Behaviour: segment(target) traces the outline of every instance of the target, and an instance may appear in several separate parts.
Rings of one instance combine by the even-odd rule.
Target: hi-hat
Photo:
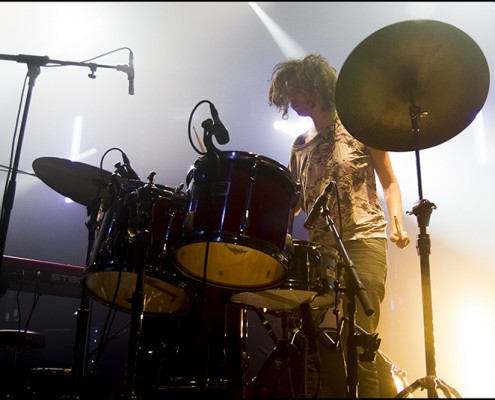
[[[431,20],[411,20],[390,25],[377,31],[361,42],[351,53],[344,63],[339,75],[336,88],[336,107],[342,123],[353,136],[370,147],[393,151],[406,151],[429,148],[451,139],[469,126],[485,103],[489,86],[489,68],[483,53],[474,40],[461,30],[448,24]],[[412,106],[417,107],[423,114],[419,121],[418,143],[415,143],[410,112]]]
[[[53,157],[42,157],[33,161],[33,170],[40,179],[51,188],[64,196],[69,198],[78,203],[87,206],[91,206],[93,201],[100,198],[105,201],[110,198],[109,186],[112,176],[111,172],[86,164],[66,159]],[[123,183],[124,179],[120,176],[116,176],[119,183]]]

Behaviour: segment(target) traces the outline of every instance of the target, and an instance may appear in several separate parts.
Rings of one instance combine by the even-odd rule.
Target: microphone
[[[128,75],[129,87],[128,91],[129,95],[134,95],[134,78],[135,76],[133,58],[133,53],[134,52],[130,51],[129,56],[129,64]]]
[[[122,156],[124,164],[128,174],[126,178],[129,179],[140,180],[139,176],[137,174],[132,168],[130,164],[130,162],[127,156],[124,152],[122,152]]]
[[[223,145],[229,142],[229,135],[228,131],[224,125],[220,120],[218,114],[218,113],[213,103],[210,102],[210,110],[213,120],[214,124],[213,125],[213,131],[218,143],[222,145]]]
[[[307,229],[312,229],[317,219],[320,214],[321,207],[327,203],[329,195],[331,191],[336,183],[335,181],[330,181],[322,193],[320,194],[311,210],[303,226]]]

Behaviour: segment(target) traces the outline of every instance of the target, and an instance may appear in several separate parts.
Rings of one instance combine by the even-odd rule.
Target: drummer
[[[369,333],[374,333],[379,323],[380,305],[384,298],[387,269],[387,220],[377,192],[375,173],[378,177],[382,187],[390,224],[389,240],[402,249],[410,243],[410,236],[402,228],[402,203],[400,187],[394,172],[388,152],[371,148],[358,141],[345,129],[338,117],[335,103],[336,71],[321,54],[310,54],[302,59],[290,59],[276,65],[273,70],[268,96],[270,105],[282,112],[282,119],[287,119],[290,106],[300,117],[310,117],[315,126],[296,138],[290,150],[289,168],[300,185],[301,192],[296,210],[296,216],[301,210],[309,215],[318,197],[334,182],[333,195],[329,195],[328,207],[347,252],[356,269],[357,275],[363,284],[374,312],[371,316],[366,315],[359,300],[356,299],[356,323]],[[358,398],[380,398],[376,362],[360,362],[358,368],[359,383],[358,388]],[[335,246],[334,234],[329,230],[324,217],[319,217],[309,232],[309,240],[324,246]],[[315,395],[317,376],[309,373],[308,392]]]

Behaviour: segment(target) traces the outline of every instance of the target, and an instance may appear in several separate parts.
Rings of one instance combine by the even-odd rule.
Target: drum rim
[[[294,239],[293,237],[292,241],[292,245],[295,246],[302,246],[306,247],[317,248],[323,253],[332,253],[335,257],[333,258],[338,259],[339,255],[339,253],[337,249],[333,247],[329,247],[323,248],[322,244],[318,242],[301,239]]]
[[[269,164],[271,168],[279,170],[285,174],[289,179],[297,192],[298,184],[295,178],[288,168],[284,165],[278,161],[269,157],[254,152],[240,151],[220,151],[216,154],[221,158],[228,159],[233,159],[237,158],[242,159],[258,159],[265,164]],[[195,167],[197,167],[197,163],[206,162],[208,158],[207,154],[198,158],[195,163]]]

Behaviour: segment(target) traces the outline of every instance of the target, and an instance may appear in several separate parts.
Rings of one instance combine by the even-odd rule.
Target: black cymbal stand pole
[[[422,292],[426,366],[426,377],[418,380],[398,394],[399,399],[419,387],[427,390],[428,398],[434,398],[438,397],[436,390],[438,387],[448,392],[449,386],[436,377],[436,369],[434,339],[432,302],[431,291],[430,268],[429,258],[431,246],[430,238],[427,232],[427,227],[429,223],[432,210],[437,208],[434,204],[423,198],[420,161],[419,152],[419,119],[428,114],[421,111],[420,107],[415,105],[411,99],[410,112],[415,143],[416,163],[417,168],[419,200],[408,214],[414,214],[417,218],[419,230],[417,245],[417,252],[420,257]],[[448,397],[452,397],[449,392]]]
[[[84,285],[82,284],[80,304],[76,314],[76,328],[73,353],[72,371],[71,371],[73,386],[73,393],[71,398],[78,399],[83,388],[83,380],[86,372],[87,364],[87,355],[89,331],[89,316],[90,296]],[[97,197],[93,201],[91,205],[87,207],[87,213],[90,218],[86,225],[88,229],[88,244],[86,260],[86,266],[90,266],[95,239],[95,235],[97,228],[98,215],[100,210],[101,199]],[[63,399],[68,399],[70,396],[64,396]]]
[[[144,305],[145,298],[144,293],[145,271],[145,267],[148,261],[148,250],[152,237],[151,226],[153,211],[153,207],[159,195],[157,187],[152,182],[152,175],[150,174],[149,178],[150,182],[143,187],[138,189],[138,203],[136,219],[137,225],[130,244],[133,249],[133,261],[137,270],[136,284],[135,291],[132,297],[132,311],[126,371],[125,387],[125,400],[135,400],[141,398],[141,389],[138,384],[138,376],[137,376],[139,356],[141,345]]]

